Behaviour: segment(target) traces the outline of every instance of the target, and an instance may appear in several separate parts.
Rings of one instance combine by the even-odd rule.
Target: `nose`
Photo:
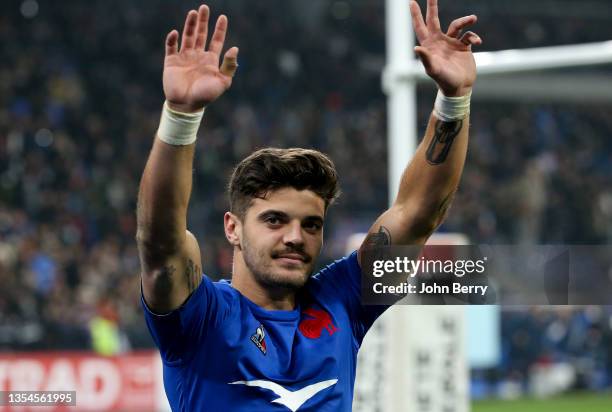
[[[284,244],[288,246],[299,247],[303,246],[304,241],[301,224],[299,221],[292,221],[290,224],[286,225],[287,230],[284,234],[283,240]]]

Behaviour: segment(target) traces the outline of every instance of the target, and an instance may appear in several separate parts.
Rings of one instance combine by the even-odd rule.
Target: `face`
[[[323,199],[310,190],[299,191],[293,188],[283,188],[269,193],[265,199],[255,198],[247,211],[243,221],[236,225],[236,242],[240,249],[245,266],[259,284],[267,287],[282,288],[294,290],[301,288],[312,274],[314,263],[321,250],[323,235],[323,225],[325,206]]]

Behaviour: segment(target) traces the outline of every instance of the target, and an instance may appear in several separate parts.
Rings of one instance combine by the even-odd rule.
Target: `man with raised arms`
[[[200,246],[194,235],[187,230],[186,216],[192,183],[192,171],[196,134],[205,109],[230,87],[238,65],[238,48],[232,47],[221,57],[228,24],[227,16],[219,17],[207,46],[209,10],[205,5],[188,13],[181,37],[175,29],[167,35],[162,88],[166,98],[159,128],[141,180],[138,204],[138,242],[142,268],[142,298],[146,321],[163,359],[165,391],[173,411],[351,411],[357,352],[366,332],[386,307],[361,305],[359,251],[354,252],[310,276],[322,246],[325,213],[338,194],[336,171],[331,160],[319,151],[302,149],[261,149],[238,163],[229,183],[229,211],[224,214],[225,235],[234,251],[232,281],[213,282],[201,272]],[[373,224],[362,248],[372,245],[422,245],[443,220],[457,187],[467,153],[470,92],[477,76],[471,46],[482,43],[477,34],[461,31],[476,21],[475,15],[454,20],[445,34],[441,31],[436,0],[428,0],[425,20],[417,2],[410,3],[413,25],[420,44],[415,50],[440,91],[422,143],[402,177],[396,201]]]

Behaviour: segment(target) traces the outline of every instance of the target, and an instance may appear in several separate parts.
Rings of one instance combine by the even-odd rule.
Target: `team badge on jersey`
[[[260,325],[256,330],[255,334],[251,335],[251,340],[260,350],[265,356],[267,352],[267,351],[265,339],[265,331],[263,327],[264,326],[260,324]]]
[[[328,331],[329,336],[333,335],[338,329],[333,323],[331,317],[327,311],[309,308],[303,311],[303,316],[304,316],[299,325],[300,332],[306,337],[312,339],[319,339],[324,328]]]

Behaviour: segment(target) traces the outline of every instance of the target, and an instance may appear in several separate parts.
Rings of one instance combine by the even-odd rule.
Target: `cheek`
[[[266,240],[271,237],[271,232],[264,226],[257,223],[259,222],[248,222],[243,228],[242,233],[249,244],[253,246],[260,247],[270,241]]]
[[[248,238],[248,242],[249,246],[256,250],[259,255],[268,255],[271,250],[278,248],[279,242],[282,243],[282,236],[275,232],[271,232],[267,230],[259,230],[251,234]]]
[[[310,252],[316,254],[317,256],[321,252],[323,244],[323,240],[322,235],[320,236],[313,236],[309,239],[308,246]]]

